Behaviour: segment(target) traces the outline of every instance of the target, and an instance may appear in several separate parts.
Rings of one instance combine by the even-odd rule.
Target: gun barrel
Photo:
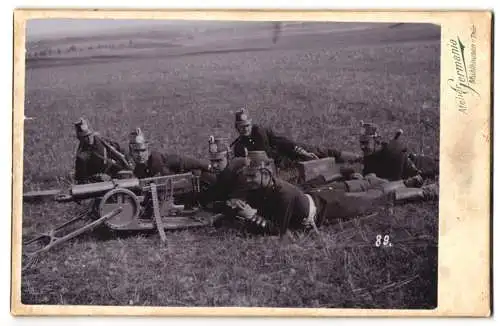
[[[140,188],[139,179],[135,178],[129,179],[119,179],[111,181],[102,182],[86,184],[78,185],[73,185],[71,189],[71,195],[73,199],[85,199],[98,197],[103,195],[107,192],[117,187],[122,188],[131,189]]]
[[[26,201],[39,201],[50,198],[50,199],[55,198],[58,194],[62,193],[62,189],[51,189],[47,190],[31,191],[23,193],[23,200]]]
[[[71,189],[71,196],[75,199],[85,199],[99,196],[104,194],[108,191],[113,189],[116,185],[111,181],[104,182],[92,183],[85,184],[73,185]]]
[[[150,183],[155,183],[157,187],[165,187],[169,190],[172,190],[173,194],[181,194],[193,192],[199,192],[198,179],[190,173],[185,173],[183,174],[155,177],[144,179],[133,178],[123,179],[114,179],[111,181],[107,181],[94,183],[73,185],[70,190],[69,194],[65,194],[58,196],[57,201],[64,202],[75,200],[82,200],[100,197],[107,193],[109,191],[116,188],[122,188],[132,190],[150,191]]]
[[[131,189],[140,189],[141,187],[140,182],[138,178],[130,178],[126,179],[117,179],[113,180],[113,181],[117,187],[125,188],[130,190]]]

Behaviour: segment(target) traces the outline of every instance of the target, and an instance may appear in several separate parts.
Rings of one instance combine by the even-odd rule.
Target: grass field
[[[246,106],[256,121],[302,142],[354,151],[358,150],[359,120],[372,121],[380,125],[384,137],[390,137],[400,127],[410,150],[419,151],[422,138],[424,153],[436,157],[439,153],[439,128],[440,32],[438,26],[426,25],[286,24],[278,44],[272,44],[269,26],[249,24],[242,27],[132,33],[97,38],[85,37],[31,44],[27,47],[52,54],[41,57],[31,57],[27,62],[25,116],[32,118],[25,121],[24,154],[24,191],[62,186],[73,167],[77,142],[74,136],[73,123],[81,116],[88,118],[93,128],[124,145],[131,130],[141,126],[155,149],[205,158],[208,135],[214,134],[231,138],[237,137],[233,128],[234,110]],[[148,306],[218,306],[432,308],[437,305],[437,268],[438,206],[437,201],[393,207],[382,207],[376,215],[347,221],[336,220],[321,228],[321,238],[309,234],[294,241],[248,234],[236,227],[226,226],[217,228],[168,232],[168,246],[161,244],[158,234],[86,234],[49,252],[34,266],[22,273],[22,303],[29,304],[141,305]],[[23,208],[23,238],[44,231],[74,216],[78,204],[25,204]],[[389,235],[392,246],[375,247],[376,235]],[[58,51],[73,46],[75,51]]]

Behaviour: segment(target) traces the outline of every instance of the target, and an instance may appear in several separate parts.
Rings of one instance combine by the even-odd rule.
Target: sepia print
[[[65,307],[216,308],[244,308],[359,309],[408,312],[437,310],[440,304],[442,236],[447,230],[443,214],[443,177],[450,181],[449,171],[442,168],[450,156],[443,157],[443,136],[451,131],[443,127],[443,99],[466,117],[485,92],[478,83],[477,25],[473,25],[472,42],[459,35],[443,41],[444,25],[431,21],[410,21],[393,16],[393,21],[361,20],[241,19],[116,19],[91,17],[40,17],[24,20],[23,98],[22,151],[19,263],[19,303],[23,306]],[[444,58],[455,67],[444,79]],[[463,170],[471,168],[461,160]]]

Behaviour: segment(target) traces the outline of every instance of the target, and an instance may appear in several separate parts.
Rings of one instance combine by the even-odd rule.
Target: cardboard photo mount
[[[122,19],[241,20],[264,21],[305,21],[431,23],[441,25],[440,140],[440,184],[438,262],[438,308],[431,310],[380,309],[266,308],[188,308],[115,306],[77,306],[25,305],[21,303],[21,265],[23,164],[14,164],[13,179],[12,262],[11,314],[18,316],[53,315],[177,316],[421,316],[489,316],[491,312],[491,193],[492,149],[491,145],[492,85],[492,13],[487,11],[402,11],[366,10],[360,11],[232,10],[157,10],[18,9],[14,13],[14,55],[13,162],[23,162],[23,130],[24,122],[26,22],[30,19],[70,18],[102,19],[107,18]],[[459,51],[464,48],[467,63],[474,65],[474,82],[463,80]]]

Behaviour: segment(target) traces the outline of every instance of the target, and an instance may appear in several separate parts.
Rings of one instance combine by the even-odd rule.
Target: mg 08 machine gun
[[[136,178],[120,179],[115,179],[111,181],[85,184],[72,185],[68,192],[55,194],[53,198],[56,202],[78,202],[91,199],[90,207],[86,214],[82,214],[59,226],[24,243],[25,246],[43,243],[42,246],[27,255],[34,255],[48,250],[53,247],[99,226],[103,225],[114,231],[142,231],[158,229],[162,242],[166,241],[165,230],[171,230],[196,227],[210,226],[222,216],[205,211],[198,206],[196,198],[200,191],[200,184],[199,177],[191,173],[180,174],[140,179]],[[189,201],[187,205],[175,203],[174,199],[182,196]],[[83,221],[83,226],[74,229],[74,225]]]

